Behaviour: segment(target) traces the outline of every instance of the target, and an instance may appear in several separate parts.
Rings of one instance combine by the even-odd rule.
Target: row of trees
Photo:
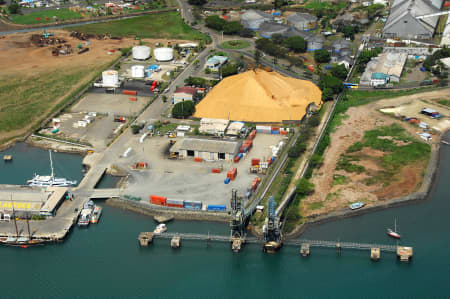
[[[307,42],[303,38],[299,36],[289,37],[284,37],[280,34],[274,34],[271,39],[263,38],[258,39],[255,43],[257,49],[277,58],[282,58],[287,57],[288,52],[291,51],[298,53],[302,53],[306,52],[307,46]]]
[[[364,72],[365,69],[367,64],[372,58],[377,56],[382,52],[382,48],[376,48],[372,50],[363,50],[360,54],[356,63],[356,70],[359,74],[360,73]]]
[[[212,15],[214,16],[208,16],[205,20],[205,22],[206,26],[215,30],[223,32],[224,34],[231,35],[239,35],[243,37],[253,37],[255,33],[251,30],[243,27],[239,22],[235,21],[227,21],[216,15]]]

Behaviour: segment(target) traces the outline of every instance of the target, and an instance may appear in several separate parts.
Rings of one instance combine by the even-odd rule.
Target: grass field
[[[178,12],[167,12],[165,13],[153,14],[129,19],[93,24],[84,25],[70,28],[69,30],[73,30],[93,34],[109,34],[115,36],[129,37],[133,36],[143,38],[164,38],[171,39],[194,40],[205,40],[207,36],[191,28],[191,27],[184,23]]]
[[[46,23],[53,22],[53,16],[58,17],[59,21],[74,19],[79,19],[83,18],[79,12],[75,12],[71,11],[67,8],[63,8],[58,10],[54,9],[50,10],[40,11],[33,12],[29,14],[23,15],[11,15],[13,22],[19,24],[27,24],[25,25],[31,24]],[[42,20],[35,20],[39,18]],[[44,19],[47,17],[49,20]]]
[[[221,44],[221,48],[222,47],[226,49],[242,49],[246,48],[250,46],[250,43],[246,41],[236,40],[232,40],[234,41],[228,41]]]
[[[345,7],[347,5],[346,2],[342,1],[335,4],[331,4],[331,3],[324,1],[316,0],[312,0],[308,2],[304,7],[308,9],[315,10],[328,9],[332,9],[338,11]]]
[[[450,100],[439,100],[438,103],[442,105],[446,105],[444,106],[450,107]]]

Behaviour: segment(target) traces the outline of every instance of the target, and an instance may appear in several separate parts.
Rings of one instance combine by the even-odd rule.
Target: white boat
[[[356,202],[354,203],[349,205],[349,208],[352,210],[360,209],[360,208],[364,207],[365,204],[362,202]]]
[[[102,212],[102,208],[99,206],[95,206],[93,212],[92,211],[92,216],[90,220],[90,223],[94,223],[92,224],[98,223],[100,217]]]
[[[74,181],[68,180],[64,178],[56,178],[54,175],[53,163],[52,160],[51,151],[49,151],[50,158],[51,174],[52,175],[46,175],[44,176],[35,174],[33,178],[27,181],[27,185],[32,186],[45,187],[49,186],[64,187],[68,187],[73,186],[77,184],[77,181]]]
[[[401,237],[401,236],[397,231],[397,227],[396,220],[395,218],[394,229],[395,230],[393,230],[389,228],[387,230],[387,235],[391,237],[396,239],[400,239]]]
[[[158,235],[166,231],[167,229],[166,225],[163,223],[159,224],[158,224],[153,233]]]
[[[89,225],[91,217],[92,217],[92,209],[83,209],[80,214],[78,222],[78,226],[81,227],[86,227]]]

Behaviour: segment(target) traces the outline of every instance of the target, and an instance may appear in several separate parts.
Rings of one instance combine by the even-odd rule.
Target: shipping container
[[[123,90],[123,94],[126,95],[135,95],[135,96],[137,95],[137,91],[125,90]]]
[[[201,210],[203,205],[202,202],[196,201],[184,201],[184,208],[186,209]]]
[[[271,131],[271,134],[280,134],[280,131]]]
[[[251,166],[259,165],[260,161],[260,159],[254,158],[251,160]]]
[[[230,179],[228,176],[224,181],[225,184],[229,184],[230,183]]]
[[[204,160],[200,157],[195,157],[194,160],[196,162],[201,162]]]
[[[166,202],[167,198],[165,197],[154,195],[150,195],[150,203],[152,204],[165,206],[166,204]]]
[[[272,129],[270,130],[275,131],[280,131],[280,128],[278,127],[272,127]]]
[[[226,210],[226,206],[224,205],[208,205],[207,208],[208,211],[224,211]]]
[[[175,204],[182,205],[184,204],[184,200],[174,199],[166,199],[166,201],[167,205],[171,204]]]
[[[212,173],[221,173],[221,169],[219,168],[212,168]]]
[[[235,155],[234,162],[234,163],[238,163],[240,159],[240,157],[238,154],[236,157]]]
[[[450,7],[450,1],[447,1],[444,3],[444,7]]]
[[[184,208],[184,207],[183,203],[182,205],[178,204],[175,204],[167,203],[167,207],[183,208]]]

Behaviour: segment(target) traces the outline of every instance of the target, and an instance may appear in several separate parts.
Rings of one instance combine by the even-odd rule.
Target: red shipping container
[[[137,95],[137,91],[125,90],[123,90],[123,94],[126,95]]]
[[[444,7],[450,7],[450,1],[446,1],[444,5]]]
[[[280,134],[282,135],[286,135],[289,133],[286,131],[280,131]]]
[[[236,156],[234,159],[234,163],[238,163],[240,159],[240,156]]]
[[[219,168],[212,168],[212,173],[221,173],[221,169]]]
[[[164,197],[155,195],[150,195],[150,203],[163,206],[166,206],[166,199],[168,198]]]
[[[129,100],[132,101],[137,101],[137,98],[135,97],[130,97]]]
[[[168,208],[169,207],[184,208],[184,206],[179,204],[177,204],[167,203]]]
[[[278,131],[281,129],[278,127],[272,127],[272,131]]]
[[[260,161],[260,159],[253,158],[251,161],[251,166],[259,165]]]
[[[200,157],[195,157],[194,160],[196,162],[201,162],[204,160]]]

